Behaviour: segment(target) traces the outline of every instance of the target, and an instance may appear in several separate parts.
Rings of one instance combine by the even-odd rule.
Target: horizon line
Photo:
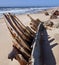
[[[22,8],[27,7],[59,7],[59,6],[0,6],[0,8],[3,7],[24,7]]]

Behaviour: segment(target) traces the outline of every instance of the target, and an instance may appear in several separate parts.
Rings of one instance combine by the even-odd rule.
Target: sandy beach
[[[12,40],[15,40],[12,37],[6,25],[6,23],[5,23],[5,18],[4,17],[0,19],[0,65],[19,65],[18,61],[14,59],[12,62],[10,59],[8,59],[8,54],[10,53],[13,47],[12,46],[13,45]],[[49,50],[47,44],[44,45],[44,48],[45,50],[44,51],[45,53],[44,53],[45,54],[45,59],[44,59],[45,61],[44,62],[46,62],[47,59],[47,63],[46,63],[47,65],[59,65],[59,53],[58,50],[59,50],[59,28],[56,28],[55,26],[51,28],[51,30],[50,29],[47,29],[47,33],[49,37],[49,39],[48,39],[50,43],[49,43],[49,47],[51,48]],[[52,21],[55,25],[59,23],[59,17],[57,17],[56,19],[50,19],[51,16],[53,14],[53,11],[55,11],[55,10],[59,10],[59,8],[57,7],[55,8],[47,10],[48,13],[49,13],[49,15],[45,15],[45,11],[34,14],[30,14],[30,16],[35,20],[38,18],[39,20],[43,22],[48,21],[48,20]],[[27,16],[27,14],[23,14],[23,15],[16,15],[22,22],[24,25],[29,26],[30,25],[30,22],[31,21],[30,18]],[[52,56],[50,56],[51,54],[49,53],[51,49],[52,53],[54,57],[54,59],[51,58]],[[50,54],[50,55],[47,54]],[[47,50],[46,49],[47,49]],[[52,60],[51,59],[52,59]],[[54,60],[55,59],[55,60]],[[49,63],[49,64],[48,64]]]

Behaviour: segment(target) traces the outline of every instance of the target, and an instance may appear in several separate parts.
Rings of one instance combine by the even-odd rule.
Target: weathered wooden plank
[[[38,19],[34,20],[29,14],[27,16],[30,18],[32,23],[38,25],[40,23],[38,22],[42,22]]]
[[[8,28],[12,36],[17,42],[20,46],[21,44],[21,47],[23,47],[25,51],[26,50],[28,52],[32,52],[29,50],[25,47],[24,46],[23,44],[22,46],[22,42],[21,41],[15,32],[12,31],[10,27]]]
[[[26,27],[21,23],[20,24],[21,20],[20,22],[16,19],[18,19],[16,16],[9,13],[10,16],[15,20],[18,27],[19,29],[21,27],[22,32],[26,35],[29,36],[29,34],[31,38],[32,37],[31,34],[30,34],[26,31]]]
[[[28,38],[27,40],[26,40],[26,39],[26,38],[20,30],[18,30],[18,29],[15,25],[13,21],[9,18],[9,15],[8,17],[6,16],[9,21],[8,20],[9,23],[14,29],[17,33],[24,41],[26,41],[24,40],[29,41]]]
[[[33,39],[33,37],[31,37],[23,33],[27,33],[22,30],[23,29],[22,26],[17,24],[18,20],[17,22],[14,17],[10,14],[10,16],[14,22],[15,26],[18,28],[16,29],[19,29],[23,35],[21,35],[26,37],[26,40],[28,40],[28,44],[31,46]],[[15,20],[16,21],[14,21],[14,20]]]
[[[30,58],[30,54],[25,50],[16,42],[13,41],[13,46],[15,47],[23,53],[29,58]]]
[[[20,54],[21,54],[24,58],[28,63],[29,57],[26,53],[25,55],[25,52],[21,51],[21,49],[17,49],[13,44],[13,48],[17,50],[18,53],[16,54]],[[16,53],[15,55],[13,55],[15,58]],[[9,55],[12,54],[11,52]],[[12,52],[14,52],[13,50]],[[12,57],[13,56],[11,56],[11,57]]]
[[[20,22],[21,26],[23,26],[23,28],[28,34],[33,36],[35,33],[36,32],[32,31],[28,26],[29,29],[26,29],[28,28],[24,25],[22,23],[14,14],[14,18],[18,21]]]
[[[38,19],[34,20],[29,14],[27,16],[31,19],[31,23],[30,24],[31,28],[35,31],[37,31],[37,28],[39,24],[41,21]]]
[[[17,20],[16,22],[11,16],[12,25],[13,25],[15,29],[18,34],[24,41],[29,43],[30,42],[29,38],[25,36],[23,32],[22,33],[21,29],[19,30],[16,25]]]
[[[16,56],[16,60],[21,64],[19,65],[27,65],[27,61],[25,60],[21,54],[17,54]]]
[[[6,17],[7,21],[6,22],[8,28],[11,33],[13,32],[13,35],[15,35],[14,39],[17,39],[19,43],[21,40],[21,43],[20,43],[23,47],[28,49],[29,51],[30,49],[25,43],[22,38],[20,38],[13,28],[11,26],[9,23],[9,21]],[[5,14],[4,15],[6,18]],[[10,22],[11,22],[11,21],[10,20]]]
[[[22,65],[26,65],[28,62],[26,57],[25,59],[23,55],[22,55],[21,51],[18,51],[18,48],[17,50],[14,46],[13,48],[9,55],[8,54],[8,59],[9,59],[13,60],[14,58]]]
[[[6,22],[7,26],[14,39],[18,42],[15,42],[13,41],[14,44],[13,44],[13,47],[17,49],[16,55],[14,55],[20,64],[23,65],[29,64],[28,61],[30,57],[30,55],[27,50],[29,50],[31,52],[31,48],[26,45],[26,43],[23,41],[23,38],[21,38],[20,36],[19,37],[14,28],[14,27],[17,29],[18,32],[18,30],[15,24],[14,24],[14,22],[10,20],[9,15],[6,15],[4,14],[5,18],[7,19],[7,22]],[[42,43],[40,42],[41,41],[41,33],[43,29],[43,24],[42,23],[39,24],[38,28],[33,46],[33,49],[31,54],[31,64],[30,65],[43,65],[41,64],[41,60],[40,57],[41,57],[40,43]],[[17,53],[19,53],[18,55]],[[11,21],[9,22],[9,21]],[[13,26],[15,26],[13,27]],[[20,43],[18,44],[18,43]],[[26,50],[26,49],[28,49]],[[12,17],[11,17],[12,18]],[[16,23],[17,24],[17,23]],[[19,44],[20,44],[20,45]]]

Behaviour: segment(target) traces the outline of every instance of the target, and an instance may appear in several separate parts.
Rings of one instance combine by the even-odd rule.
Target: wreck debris
[[[27,27],[23,25],[22,22],[16,16],[9,13],[9,14],[4,14],[4,16],[6,20],[6,24],[14,40],[14,41],[12,41],[13,42],[13,49],[11,52],[8,56],[9,59],[13,60],[15,58],[20,63],[20,65],[33,65],[31,64],[31,60],[34,58],[34,59],[37,59],[40,55],[39,55],[40,54],[40,36],[41,36],[41,31],[43,31],[44,27],[42,26],[43,25],[42,22],[39,19],[36,19],[36,20],[32,19],[32,17],[30,16],[32,20],[31,25],[32,25],[31,27],[34,27],[32,28],[33,30],[31,30],[28,26]],[[37,48],[39,48],[38,52],[39,51],[39,53],[37,53],[38,54],[38,56],[36,57],[36,55],[34,54],[34,49],[36,49],[37,50]],[[38,62],[38,60],[40,60],[40,58],[38,60],[36,60],[33,62],[32,63],[37,63]],[[33,30],[35,30],[37,33],[35,34]],[[35,44],[37,44],[37,47],[34,47]],[[39,61],[39,64],[40,64],[40,61]],[[37,36],[38,34],[39,36]],[[24,31],[26,31],[24,32]],[[35,40],[33,41],[33,40]],[[31,47],[31,46],[33,46]],[[38,40],[39,39],[39,40]],[[39,41],[39,42],[38,41]],[[39,45],[38,44],[39,44]],[[38,64],[37,65],[38,65]]]
[[[45,10],[45,15],[48,16],[50,14],[46,11]]]
[[[52,14],[58,16],[59,16],[59,11],[57,10]]]
[[[34,31],[32,31],[27,25],[27,27],[23,24],[22,23],[15,15],[13,16],[18,22],[19,20],[18,24],[19,24],[23,27],[23,31],[24,31],[30,35],[34,36],[35,35]],[[27,30],[27,28],[28,28],[28,29]]]
[[[33,30],[36,31],[38,26],[41,21],[38,19],[34,20],[28,13],[27,15],[31,20],[31,21],[30,25]]]
[[[6,17],[7,20],[6,22],[6,24],[11,34],[11,33],[14,39],[19,43],[21,39],[21,43],[20,44],[29,50],[30,50],[30,48],[28,48],[27,44],[25,44],[25,42],[24,42],[23,38],[21,38],[20,36],[19,37],[15,30],[13,25],[11,26],[12,23],[11,22],[8,17],[4,14],[5,17]],[[15,36],[16,35],[16,36]],[[15,36],[15,37],[14,36]]]
[[[44,22],[45,27],[46,26],[53,27],[54,23],[50,20],[48,20]]]
[[[38,48],[40,48],[40,44],[41,46],[43,41],[42,42],[43,37],[42,39],[43,35],[42,31],[44,31],[45,27],[44,29],[43,23],[40,23],[38,27],[38,28],[35,39],[33,46],[32,52],[31,55],[31,59],[28,61],[30,61],[30,65],[42,65],[41,61],[42,63],[41,54],[42,56],[41,52],[41,49]]]
[[[59,16],[59,11],[57,10],[51,15],[50,19],[57,19],[57,16]]]

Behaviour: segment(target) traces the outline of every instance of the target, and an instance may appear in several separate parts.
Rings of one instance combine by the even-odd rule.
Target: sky
[[[11,6],[9,7],[13,6],[11,7],[17,6],[15,7],[19,6],[17,7],[24,6],[59,6],[59,0],[0,0],[0,7],[7,7]]]

